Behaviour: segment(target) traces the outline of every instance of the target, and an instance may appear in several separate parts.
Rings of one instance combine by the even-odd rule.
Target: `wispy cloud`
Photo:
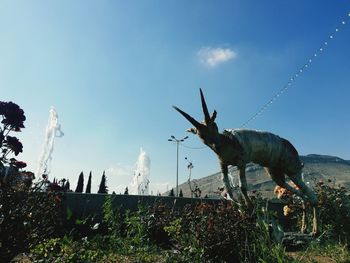
[[[133,176],[133,166],[120,164],[115,164],[117,165],[110,166],[109,168],[105,170],[107,178],[107,184],[109,188],[110,192],[114,191],[117,193],[123,193],[126,187],[132,182]]]
[[[220,64],[236,58],[237,57],[237,53],[231,49],[227,48],[222,48],[204,47],[206,48],[201,48],[197,53],[201,63],[202,63],[210,67],[215,67]]]

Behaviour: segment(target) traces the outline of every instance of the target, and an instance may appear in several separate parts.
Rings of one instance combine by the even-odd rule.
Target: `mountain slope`
[[[335,183],[343,185],[350,189],[350,161],[344,160],[338,157],[323,155],[310,154],[306,156],[301,156],[300,158],[304,164],[303,173],[306,182],[312,184],[316,181],[325,181],[330,180]],[[275,183],[270,178],[263,167],[253,164],[248,164],[246,170],[246,176],[248,184],[248,190],[259,190],[266,196],[272,196]],[[191,185],[193,190],[196,184],[202,192],[201,195],[203,197],[207,195],[213,197],[219,196],[220,192],[218,188],[222,187],[221,176],[220,172],[198,179],[191,180]],[[234,185],[238,185],[238,170],[234,167],[230,167],[229,171]],[[191,193],[188,182],[186,182],[179,185],[179,189],[182,189],[184,196],[191,196]]]

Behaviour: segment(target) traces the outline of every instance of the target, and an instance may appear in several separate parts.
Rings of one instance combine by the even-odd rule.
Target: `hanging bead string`
[[[200,146],[196,147],[188,146],[182,143],[180,143],[180,146],[190,149],[197,150],[207,148],[207,146]]]
[[[320,47],[312,56],[308,58],[307,62],[301,67],[297,70],[295,74],[291,76],[287,83],[265,104],[250,118],[244,123],[242,124],[240,128],[243,128],[247,126],[247,124],[254,120],[259,116],[276,100],[285,92],[289,89],[296,80],[305,70],[311,66],[314,60],[318,57],[323,54],[330,42],[333,41],[339,32],[346,24],[346,19],[349,19],[350,15],[350,11],[344,20],[342,20],[340,24],[335,29],[328,37],[326,41],[324,41]]]

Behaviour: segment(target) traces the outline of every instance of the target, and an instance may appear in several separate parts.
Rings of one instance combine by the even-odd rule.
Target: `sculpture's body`
[[[267,168],[270,175],[277,185],[287,189],[310,202],[314,208],[313,234],[317,232],[317,224],[315,207],[317,204],[317,198],[314,192],[304,184],[301,177],[302,165],[297,151],[289,141],[271,133],[251,130],[226,130],[222,133],[219,133],[218,128],[215,122],[216,114],[216,110],[210,117],[202,91],[200,89],[203,112],[205,116],[204,122],[199,123],[189,115],[178,108],[173,107],[179,112],[196,127],[187,130],[199,136],[201,140],[215,152],[219,160],[225,188],[232,198],[232,187],[228,175],[228,165],[238,166],[240,177],[240,187],[246,202],[250,206],[250,200],[247,193],[247,183],[245,175],[245,168],[247,163],[253,162]],[[289,177],[300,190],[291,187],[285,180],[285,174]]]

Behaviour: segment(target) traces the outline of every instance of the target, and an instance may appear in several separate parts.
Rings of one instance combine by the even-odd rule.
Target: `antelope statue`
[[[253,130],[243,129],[225,129],[221,134],[218,130],[218,127],[215,121],[217,114],[216,110],[210,117],[202,90],[200,89],[202,107],[205,119],[200,123],[188,114],[175,106],[172,107],[186,118],[194,127],[186,130],[198,135],[202,142],[214,151],[219,159],[224,187],[228,194],[233,198],[233,189],[228,176],[228,165],[237,166],[239,171],[240,187],[241,192],[248,207],[253,207],[247,193],[247,182],[245,174],[246,164],[251,162],[264,166],[272,179],[277,185],[290,191],[305,200],[310,202],[313,208],[313,227],[312,234],[317,234],[317,217],[316,208],[318,201],[315,193],[302,180],[301,174],[303,165],[301,162],[297,151],[289,141],[271,133]],[[293,187],[288,184],[285,179],[286,174],[290,179],[299,189]]]

